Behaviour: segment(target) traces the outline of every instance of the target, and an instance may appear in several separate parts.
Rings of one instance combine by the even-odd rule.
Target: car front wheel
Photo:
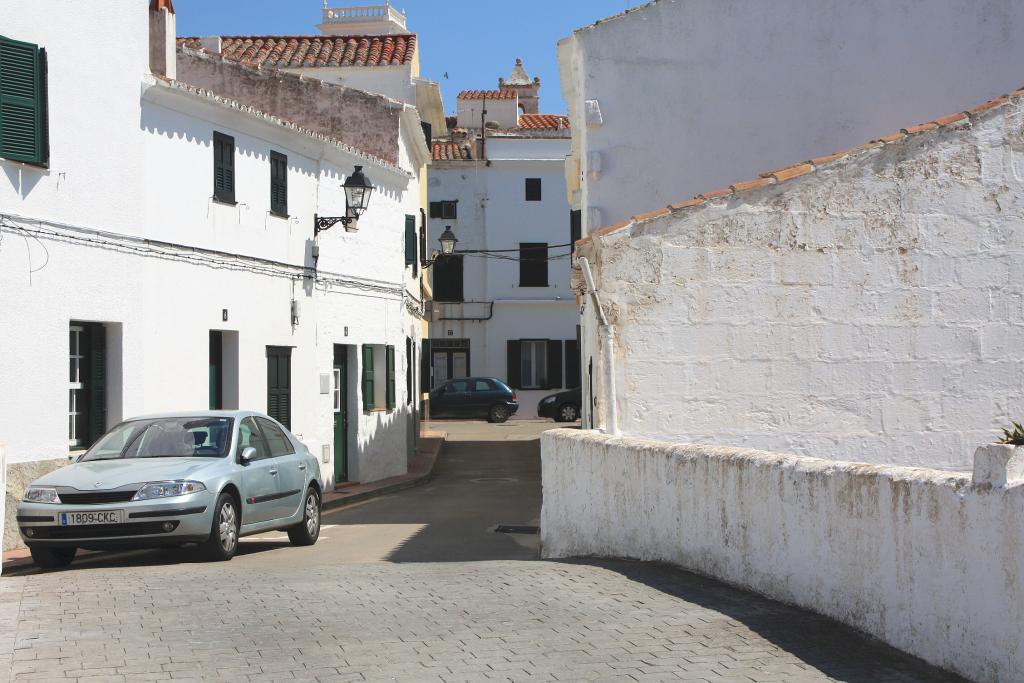
[[[320,499],[315,489],[311,487],[307,491],[304,501],[304,510],[302,522],[288,529],[289,539],[294,546],[308,546],[316,543],[320,529]]]
[[[229,493],[221,493],[215,506],[210,537],[205,543],[203,549],[208,559],[215,561],[228,561],[236,554],[238,548],[239,528],[239,512],[234,498]]]
[[[35,564],[42,569],[59,569],[69,566],[72,562],[78,549],[73,547],[67,548],[55,548],[33,547],[30,550],[31,556]]]
[[[579,410],[575,405],[567,403],[561,406],[559,410],[558,417],[559,421],[564,422],[576,422],[579,418]]]

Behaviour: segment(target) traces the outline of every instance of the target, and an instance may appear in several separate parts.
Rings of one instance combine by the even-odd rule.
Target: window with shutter
[[[0,36],[0,157],[35,165],[46,166],[49,160],[47,108],[46,56],[44,50],[33,44],[14,40]]]
[[[414,359],[414,348],[412,338],[407,337],[405,349],[406,375],[407,404],[411,404],[413,399],[414,389],[413,383],[414,379],[413,374],[413,369],[415,364]]]
[[[548,287],[548,243],[520,243],[520,254],[519,258],[520,272],[520,287]]]
[[[267,346],[267,378],[268,400],[267,414],[289,429],[291,428],[290,418],[291,388],[290,366],[291,348],[285,347],[271,347]]]
[[[288,217],[288,202],[287,173],[288,165],[287,156],[277,152],[271,151],[270,156],[271,183],[270,192],[270,199],[271,213],[283,217]]]
[[[407,267],[412,267],[414,278],[418,272],[417,235],[416,232],[416,217],[413,215],[406,215],[405,220],[405,263]]]
[[[430,217],[453,220],[457,219],[457,200],[453,201],[439,201],[430,203]]]
[[[518,389],[523,388],[522,373],[522,342],[518,340],[507,340],[507,377],[506,382],[511,388]]]
[[[213,137],[214,165],[214,198],[218,201],[235,204],[234,151],[234,138],[218,132],[214,132]]]
[[[434,300],[441,302],[463,302],[463,257],[460,255],[438,256],[433,267],[433,286]]]
[[[363,406],[365,411],[373,410],[375,407],[374,394],[375,396],[374,373],[374,353],[372,345],[364,344],[362,347],[362,380]]]
[[[526,201],[541,201],[542,195],[542,182],[540,178],[527,178],[525,181],[525,197]]]
[[[394,410],[396,406],[396,378],[395,355],[395,346],[388,345],[386,348],[386,407],[388,411]]]
[[[419,252],[421,260],[425,260],[428,258],[427,243],[427,227],[426,212],[420,208],[419,244]]]

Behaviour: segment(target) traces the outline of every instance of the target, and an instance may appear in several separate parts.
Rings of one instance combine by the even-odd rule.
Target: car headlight
[[[555,396],[550,396],[544,399],[543,399],[541,403],[544,404],[549,404],[554,402],[556,398]]]
[[[206,490],[205,485],[197,481],[167,481],[165,482],[152,482],[144,484],[133,497],[131,501],[136,501],[179,496],[186,495]]]
[[[61,501],[55,488],[30,486],[24,494],[23,501],[35,503],[45,503],[60,504]]]

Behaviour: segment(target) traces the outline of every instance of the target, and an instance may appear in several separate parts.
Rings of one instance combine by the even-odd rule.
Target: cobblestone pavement
[[[69,571],[0,577],[0,680],[79,681],[338,681],[361,680],[453,681],[528,680],[848,681],[863,682],[957,680],[829,620],[670,567],[632,562],[540,562],[527,543],[494,544],[493,521],[524,522],[535,516],[538,497],[535,440],[498,447],[466,441],[445,452],[436,482],[332,515],[334,527],[313,549],[293,549],[282,543],[252,540],[248,553],[227,564],[206,564],[167,553],[135,553],[105,561],[87,561]],[[353,546],[365,544],[376,526],[385,538],[398,521],[402,529],[414,522],[417,532],[396,534],[393,549],[367,561]],[[508,483],[496,482],[492,465],[506,471]],[[361,536],[340,533],[350,525],[362,529]],[[454,519],[460,500],[467,519]],[[499,494],[497,486],[524,487]],[[468,549],[455,552],[458,540]]]

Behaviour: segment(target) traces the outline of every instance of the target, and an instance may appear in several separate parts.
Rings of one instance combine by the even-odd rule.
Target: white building
[[[499,79],[499,90],[461,92],[450,137],[434,139],[429,192],[430,203],[428,248],[436,248],[439,235],[449,225],[459,241],[456,248],[467,253],[437,260],[432,269],[433,298],[430,340],[423,357],[430,360],[423,379],[435,386],[452,377],[491,376],[505,380],[519,392],[520,416],[535,414],[537,400],[551,390],[580,385],[576,298],[570,286],[570,251],[573,240],[572,219],[565,192],[564,159],[570,148],[566,117],[538,113],[539,79],[530,80],[519,61],[508,81]],[[482,121],[486,135],[480,135]]]
[[[22,88],[21,111],[31,126],[20,128],[0,120],[0,349],[0,438],[8,459],[8,509],[31,479],[58,466],[122,418],[153,412],[219,407],[260,409],[283,421],[321,458],[325,481],[370,481],[405,473],[410,450],[420,305],[414,239],[410,258],[407,237],[420,209],[419,171],[429,154],[415,110],[389,98],[243,66],[189,48],[174,50],[174,15],[169,0],[153,0],[151,11],[135,0],[104,2],[84,13],[20,0],[0,6],[0,85]],[[358,165],[376,188],[365,214],[350,232],[340,225],[315,237],[313,216],[344,216],[347,207],[341,185]],[[14,82],[10,59],[26,66],[33,77]],[[81,42],[81,35],[114,34],[118,40]],[[347,116],[344,128],[316,112]],[[4,547],[16,540],[9,527]]]
[[[1019,64],[1024,60],[1024,44],[1015,38],[1024,30],[1024,3],[1013,0],[814,0],[658,0],[578,30],[558,44],[561,80],[573,131],[573,151],[567,169],[574,208],[581,209],[584,234],[779,166],[848,148],[882,132],[997,96],[1020,80]]]

